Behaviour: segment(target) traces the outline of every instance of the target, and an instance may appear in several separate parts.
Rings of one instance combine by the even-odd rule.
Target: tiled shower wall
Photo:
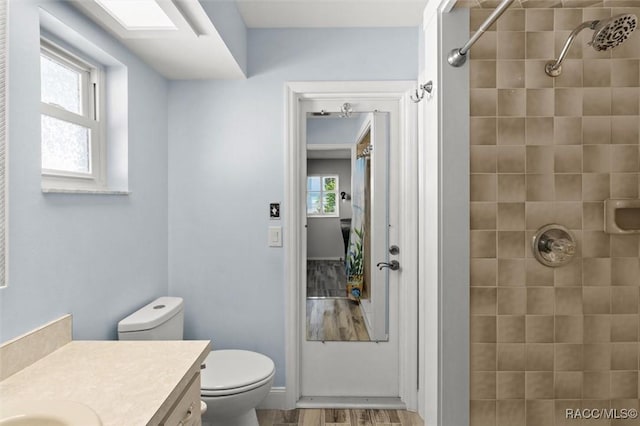
[[[470,405],[472,426],[640,425],[640,420],[574,420],[565,418],[565,409],[615,408],[638,409],[640,252],[639,235],[609,235],[603,231],[603,201],[609,198],[639,198],[640,29],[623,45],[609,52],[597,52],[586,44],[594,32],[585,29],[568,54],[561,76],[554,79],[544,73],[544,63],[556,56],[571,30],[583,22],[629,12],[640,14],[639,8],[583,8],[509,9],[470,51],[471,99],[471,400]],[[548,223],[559,223],[571,229],[577,240],[578,252],[571,264],[558,268],[544,267],[533,258],[529,242],[536,229]],[[471,31],[478,27],[491,10],[471,10]]]

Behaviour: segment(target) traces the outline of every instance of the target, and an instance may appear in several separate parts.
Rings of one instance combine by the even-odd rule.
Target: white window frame
[[[42,190],[81,190],[104,189],[106,185],[106,150],[104,128],[105,121],[103,104],[104,82],[104,72],[98,65],[83,59],[45,38],[41,38],[41,54],[66,67],[79,72],[81,76],[82,92],[82,103],[81,114],[69,111],[60,106],[41,101],[41,116],[47,116],[90,129],[90,158],[89,173],[82,173],[51,169],[42,169]]]
[[[320,191],[311,191],[307,190],[307,194],[310,192],[320,192],[321,208],[321,214],[311,214],[307,213],[307,217],[316,218],[335,218],[340,216],[340,182],[338,174],[312,174],[307,176],[307,180],[306,184],[308,189],[308,179],[312,177],[319,177],[321,180],[321,187]],[[331,213],[324,213],[324,206],[322,203],[323,195],[327,193],[336,193],[336,207],[335,212]],[[336,181],[336,186],[335,190],[331,191],[325,191],[322,186],[322,183],[325,178],[334,178]]]

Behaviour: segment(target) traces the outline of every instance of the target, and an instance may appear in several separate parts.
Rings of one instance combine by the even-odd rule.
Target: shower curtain
[[[347,294],[348,298],[355,301],[359,301],[361,297],[363,289],[364,269],[364,243],[365,201],[366,157],[363,156],[356,159],[353,174],[352,197],[352,214],[351,229],[346,261],[347,289]]]

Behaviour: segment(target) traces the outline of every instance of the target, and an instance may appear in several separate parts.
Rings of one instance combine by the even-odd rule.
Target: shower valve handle
[[[398,261],[397,260],[393,260],[390,262],[379,262],[376,266],[381,270],[384,268],[388,268],[391,270],[395,271],[399,269],[400,265]]]

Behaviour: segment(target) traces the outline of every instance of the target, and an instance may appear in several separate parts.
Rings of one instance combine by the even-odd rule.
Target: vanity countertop
[[[71,341],[48,355],[0,382],[0,399],[4,403],[20,400],[71,400],[83,403],[92,408],[102,420],[103,426],[129,426],[156,425],[163,419],[193,376],[198,372],[210,349],[210,341]]]

